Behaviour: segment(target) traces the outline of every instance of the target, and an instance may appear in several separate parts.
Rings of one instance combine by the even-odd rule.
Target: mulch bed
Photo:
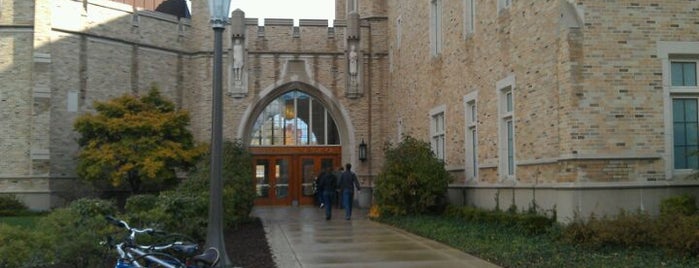
[[[276,268],[272,253],[266,238],[265,231],[260,218],[255,218],[250,222],[239,224],[236,228],[226,230],[225,235],[227,255],[235,267],[266,268]]]

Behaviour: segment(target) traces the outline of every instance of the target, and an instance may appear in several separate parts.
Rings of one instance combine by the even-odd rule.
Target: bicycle
[[[140,245],[136,243],[136,236],[141,234],[156,235],[168,234],[161,231],[157,231],[151,228],[139,229],[130,227],[126,222],[107,215],[105,218],[109,223],[125,229],[130,233],[117,243],[110,237],[103,243],[116,250],[119,256],[116,263],[115,268],[154,267],[177,268],[208,268],[216,266],[218,263],[220,254],[217,248],[211,247],[199,255],[195,255],[199,248],[198,244],[191,242],[175,241],[162,244],[146,245]]]

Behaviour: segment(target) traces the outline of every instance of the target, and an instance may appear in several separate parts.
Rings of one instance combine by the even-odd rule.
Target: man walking
[[[335,194],[337,186],[337,181],[336,177],[332,174],[332,167],[327,167],[325,172],[323,174],[320,179],[320,184],[319,188],[322,189],[322,194],[323,202],[325,209],[326,220],[330,220],[332,215],[331,216],[332,210],[332,199]]]
[[[342,196],[342,202],[345,209],[345,219],[348,220],[351,218],[354,192],[355,186],[358,192],[360,191],[360,186],[357,178],[355,173],[351,171],[352,164],[348,163],[345,166],[345,170],[342,174],[339,183],[340,192]]]

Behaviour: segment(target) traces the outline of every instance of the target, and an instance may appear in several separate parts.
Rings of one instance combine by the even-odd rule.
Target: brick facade
[[[357,158],[356,146],[362,138],[368,143],[370,161],[354,164],[365,185],[379,172],[383,161],[381,149],[386,142],[397,142],[402,134],[430,140],[430,111],[440,106],[444,112],[445,165],[457,177],[450,190],[451,202],[487,207],[507,207],[511,202],[523,209],[534,202],[546,209],[557,207],[560,217],[595,212],[614,212],[617,208],[657,210],[657,201],[671,193],[696,190],[698,183],[673,176],[668,139],[668,97],[659,42],[678,42],[690,46],[699,42],[699,4],[695,1],[514,1],[510,7],[498,10],[497,1],[474,0],[474,33],[464,31],[465,1],[440,0],[441,52],[432,54],[433,18],[430,1],[359,1],[357,23],[347,14],[348,0],[337,0],[333,28],[326,21],[300,20],[298,27],[289,19],[265,19],[261,27],[254,18],[242,18],[224,32],[224,93],[224,138],[248,138],[257,115],[269,102],[289,89],[301,89],[325,105],[340,127],[343,163]],[[80,113],[91,111],[91,103],[127,93],[137,94],[156,84],[166,96],[191,113],[193,133],[198,141],[208,141],[210,133],[213,32],[208,23],[207,1],[192,1],[192,19],[132,8],[131,4],[108,1],[37,0],[33,1],[2,1],[0,12],[0,79],[5,87],[1,94],[0,148],[5,156],[0,162],[0,192],[20,193],[35,209],[59,205],[63,182],[75,177],[76,136],[71,124]],[[464,96],[477,95],[477,178],[467,179],[469,170]],[[502,91],[510,87],[513,96],[514,152],[514,176],[506,176]],[[231,29],[242,27],[245,65],[245,88],[236,88],[229,73],[233,60]],[[359,87],[349,88],[348,45],[357,43],[359,54]],[[632,193],[623,201],[599,198],[609,192]]]

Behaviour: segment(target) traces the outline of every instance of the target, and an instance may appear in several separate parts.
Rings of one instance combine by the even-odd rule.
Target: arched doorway
[[[322,169],[335,169],[341,165],[341,158],[342,150],[338,127],[333,117],[324,104],[310,95],[298,89],[293,89],[283,93],[271,101],[261,111],[253,123],[249,137],[249,148],[253,156],[254,176],[254,184],[257,192],[256,205],[305,205],[314,204],[315,179]]]

